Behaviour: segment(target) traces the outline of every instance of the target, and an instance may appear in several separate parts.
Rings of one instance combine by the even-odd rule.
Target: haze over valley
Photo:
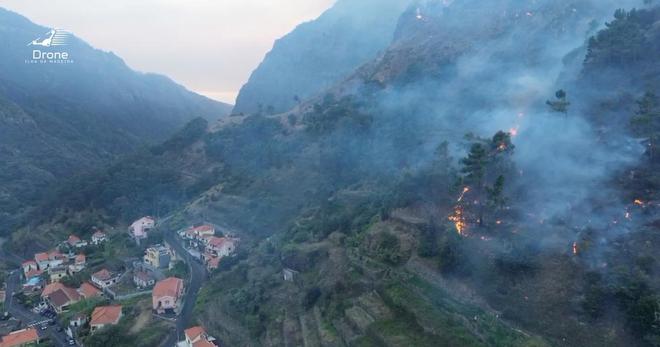
[[[327,10],[278,39],[238,92],[234,106],[201,96],[165,76],[135,72],[117,55],[94,48],[74,35],[35,24],[19,14],[0,9],[0,230],[5,319],[0,323],[1,347],[21,338],[53,345],[131,346],[660,346],[659,209],[660,64],[660,3],[646,0],[498,0],[339,0]],[[68,57],[31,57],[33,50],[67,53]]]

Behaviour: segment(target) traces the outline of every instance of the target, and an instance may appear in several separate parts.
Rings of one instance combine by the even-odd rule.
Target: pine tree
[[[636,133],[646,138],[648,142],[648,153],[652,160],[654,160],[657,153],[656,147],[659,139],[660,139],[660,101],[656,95],[652,92],[646,92],[645,94],[637,103],[638,108],[631,121],[631,125]]]

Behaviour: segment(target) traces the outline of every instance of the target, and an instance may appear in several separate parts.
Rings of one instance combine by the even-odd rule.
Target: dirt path
[[[135,324],[130,328],[129,333],[133,334],[137,333],[148,324],[151,319],[152,314],[150,310],[143,310],[136,320]]]

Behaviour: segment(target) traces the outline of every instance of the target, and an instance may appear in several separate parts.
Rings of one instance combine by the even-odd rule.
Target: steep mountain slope
[[[271,113],[284,112],[295,106],[300,101],[316,94],[347,75],[360,65],[370,60],[391,41],[398,17],[411,1],[405,0],[340,0],[329,10],[314,21],[300,25],[292,32],[275,42],[274,46],[241,90],[236,102],[233,113],[254,113],[260,110]]]
[[[174,139],[103,172],[75,180],[43,207],[56,216],[35,230],[63,233],[80,221],[121,223],[143,213],[169,215],[172,228],[203,220],[216,222],[242,237],[239,255],[223,260],[198,299],[196,311],[199,321],[224,344],[243,346],[589,346],[658,345],[659,279],[658,156],[655,147],[660,132],[657,76],[660,66],[639,52],[655,52],[660,9],[613,13],[622,2],[597,1],[445,1],[437,0],[407,9],[400,19],[394,42],[386,51],[320,96],[308,99],[293,111],[276,115],[234,115],[207,128],[204,121],[196,120]],[[293,282],[282,280],[283,269],[293,270]]]
[[[30,46],[26,45],[50,30],[34,24],[22,16],[0,8],[0,38],[3,48],[0,53],[0,231],[6,232],[17,218],[39,198],[44,189],[65,176],[94,167],[132,150],[141,145],[159,142],[171,135],[176,129],[195,117],[217,119],[228,113],[230,107],[195,94],[163,76],[135,72],[128,68],[121,59],[110,53],[98,51],[73,36],[62,50],[67,52],[72,63],[51,63],[40,61],[33,63],[33,50],[56,51],[56,47]]]

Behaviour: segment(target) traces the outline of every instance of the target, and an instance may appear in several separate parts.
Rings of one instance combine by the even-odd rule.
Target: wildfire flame
[[[634,202],[634,204],[639,206],[643,206],[645,205],[644,201],[643,201],[640,199],[635,199]]]
[[[459,235],[464,235],[466,230],[467,224],[465,220],[465,218],[462,207],[458,206],[454,208],[454,213],[447,218],[451,221],[454,222],[456,228]]]
[[[465,235],[466,230],[467,226],[467,223],[463,208],[460,204],[459,204],[454,207],[453,215],[448,216],[448,220],[452,221],[455,225],[457,231],[460,236]],[[457,200],[457,203],[460,203],[464,198],[466,193],[470,192],[470,188],[467,186],[463,188],[463,189],[460,195]]]
[[[573,242],[572,249],[573,254],[576,255],[578,254],[578,246],[577,242]]]

